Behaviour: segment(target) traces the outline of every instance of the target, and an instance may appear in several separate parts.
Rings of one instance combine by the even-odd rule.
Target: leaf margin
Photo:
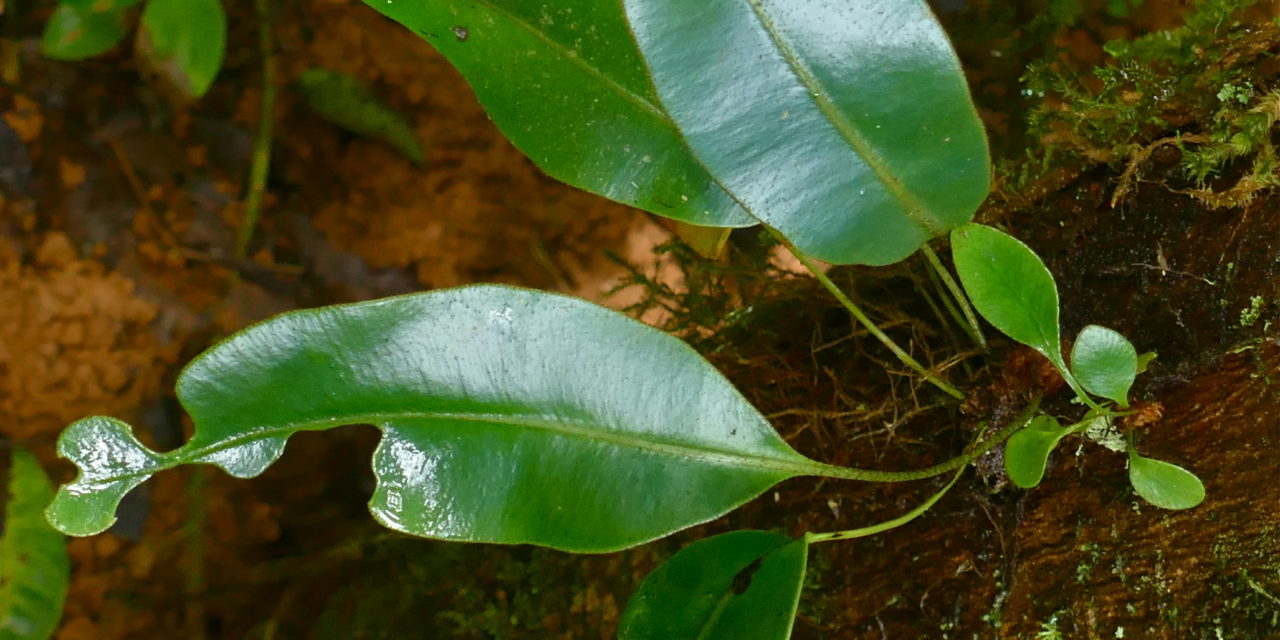
[[[33,640],[51,637],[60,620],[67,593],[70,576],[70,561],[64,537],[46,523],[42,517],[43,507],[53,494],[52,485],[36,458],[24,447],[16,446],[11,449],[8,492],[0,537],[0,637]],[[28,601],[33,595],[41,601],[34,603]],[[33,571],[38,572],[34,579],[28,574]]]

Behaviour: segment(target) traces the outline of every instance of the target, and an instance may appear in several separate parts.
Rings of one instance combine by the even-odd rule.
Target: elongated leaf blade
[[[1070,433],[1070,429],[1064,429],[1054,417],[1041,415],[1037,417],[1025,428],[1014,434],[1006,443],[1004,457],[1006,471],[1013,483],[1020,488],[1028,489],[1037,486],[1043,478],[1049,455],[1063,437]]]
[[[970,223],[956,229],[951,233],[953,260],[965,290],[978,312],[999,330],[1010,337],[1039,351],[1056,364],[1062,363],[1059,327],[1059,299],[1053,276],[1037,255],[1021,241],[992,227]]]
[[[89,535],[108,526],[118,497],[152,472],[193,461],[216,464],[238,478],[256,476],[280,455],[290,434],[354,423],[376,424],[385,434],[372,462],[378,484],[369,508],[384,526],[415,535],[472,542],[529,543],[572,551],[595,552],[625,548],[719,516],[789,476],[814,472],[817,464],[795,452],[716,370],[681,341],[610,310],[573,298],[500,286],[476,286],[285,314],[237,334],[192,361],[177,382],[178,397],[195,421],[195,435],[183,448],[161,455],[146,450],[117,421],[95,417],[73,424],[60,439],[60,452],[81,467],[81,477],[60,491],[50,511],[51,521],[69,534]]]
[[[818,0],[624,0],[627,16],[664,106],[703,165],[751,214],[782,232],[803,251],[832,263],[890,264],[905,258],[931,237],[969,220],[989,189],[987,141],[951,46],[924,0],[864,0],[836,3]]]
[[[145,63],[159,74],[162,80],[182,98],[192,100],[199,98],[207,92],[222,65],[226,38],[226,19],[220,0],[148,0],[142,15],[138,36],[138,50]]]
[[[1139,366],[1138,355],[1135,348],[1125,336],[1113,330],[1096,325],[1088,325],[1079,334],[1071,350],[1071,365],[1073,373],[1082,386],[1090,393],[1113,400],[1121,407],[1128,407],[1128,393],[1135,380]]]
[[[1204,485],[1197,476],[1183,468],[1170,463],[1137,455],[1131,451],[1129,463],[1129,477],[1132,485],[1138,495],[1151,504],[1164,509],[1179,510],[1192,508],[1200,504],[1206,496]]]
[[[624,19],[620,4],[595,0],[560,0],[556,2],[528,2],[520,0],[459,0],[399,1],[365,0],[368,5],[423,37],[464,75],[494,122],[518,149],[530,157],[545,173],[569,184],[653,213],[702,226],[741,227],[755,224],[692,157],[670,119],[660,107]]]
[[[387,105],[354,77],[325,69],[315,68],[305,72],[299,77],[298,86],[310,107],[329,121],[352,132],[381,140],[395,148],[416,164],[424,162],[424,151],[415,131],[404,116]]]
[[[41,514],[53,495],[52,485],[31,453],[20,447],[12,450],[7,502],[2,523],[3,535],[0,539],[0,638],[7,640],[42,640],[51,637],[59,622],[68,586],[70,568],[65,536],[50,527]]]
[[[618,640],[784,640],[790,636],[806,568],[808,543],[770,532],[745,530],[726,533],[697,541],[681,550],[647,577],[629,602],[619,624]]]
[[[41,44],[41,53],[47,57],[60,60],[81,60],[102,54],[116,46],[126,35],[123,9],[99,11],[87,5],[60,4],[51,15],[44,28]]]

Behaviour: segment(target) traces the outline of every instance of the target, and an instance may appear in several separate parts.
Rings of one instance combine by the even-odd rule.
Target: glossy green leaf
[[[1053,276],[1034,252],[1019,240],[992,227],[970,223],[956,229],[951,233],[953,260],[965,290],[977,311],[995,327],[1010,337],[1039,351],[1057,365],[1062,364],[1059,328],[1059,299]]]
[[[99,55],[116,46],[127,34],[124,11],[96,11],[90,6],[60,4],[46,23],[42,37],[41,52],[45,57],[61,60],[80,60]]]
[[[179,449],[162,454],[149,451],[133,438],[127,425],[109,418],[89,418],[72,424],[60,437],[57,450],[81,469],[76,481],[61,488],[47,515],[60,530],[86,536],[110,527],[115,506],[124,493],[157,471],[192,462],[215,464],[236,477],[254,477],[280,456],[291,434],[355,423],[375,424],[384,434],[372,463],[377,485],[369,506],[375,518],[387,527],[415,535],[460,541],[537,544],[570,551],[603,552],[638,544],[722,515],[785,478],[831,469],[796,453],[721,375],[685,343],[617,313],[575,298],[500,286],[474,286],[284,314],[235,335],[195,359],[178,378],[177,395],[196,425],[193,439]]]
[[[42,640],[51,637],[60,619],[68,585],[70,569],[65,536],[50,527],[41,514],[53,495],[52,485],[33,456],[23,448],[12,449],[7,501],[4,510],[4,520],[0,524],[3,534],[0,538],[0,640]]]
[[[804,540],[795,540],[771,532],[743,530],[727,533],[700,540],[682,549],[647,577],[629,602],[619,624],[618,640],[784,640],[790,636],[805,574],[808,545]]]
[[[807,254],[834,263],[890,264],[906,258],[925,241],[969,220],[989,189],[989,159],[985,135],[950,43],[924,0],[861,0],[854,2],[804,0],[624,0],[627,16],[662,102],[702,165],[754,216],[777,229]]]
[[[1129,465],[1129,476],[1131,484],[1138,495],[1155,506],[1166,509],[1177,510],[1193,508],[1201,503],[1206,495],[1205,488],[1199,478],[1189,471],[1171,463],[1144,457],[1134,453],[1130,448]]]
[[[1088,325],[1077,336],[1071,352],[1071,365],[1073,373],[1084,389],[1093,394],[1111,399],[1123,408],[1128,406],[1128,393],[1136,377],[1139,366],[1138,355],[1135,348],[1125,336],[1113,330],[1096,325]]]
[[[222,64],[226,38],[226,18],[219,0],[148,0],[143,12],[137,40],[137,49],[146,66],[157,72],[162,80],[183,98],[191,100],[201,97],[207,92]]]
[[[1064,427],[1052,416],[1041,415],[1036,417],[1027,427],[1013,435],[1006,443],[1004,454],[1005,469],[1011,480],[1016,486],[1029,489],[1038,485],[1043,478],[1049,454],[1063,437],[1072,431]]]
[[[402,1],[366,0],[367,4],[423,37],[466,77],[490,116],[511,142],[551,176],[575,186],[657,214],[703,226],[744,227],[755,223],[711,178],[691,155],[670,119],[660,107],[617,1],[561,0],[554,2],[531,2],[520,0],[454,0]]]
[[[354,77],[323,69],[315,68],[305,72],[298,78],[298,87],[310,107],[329,121],[350,131],[386,142],[417,164],[424,162],[424,150],[413,127],[404,116],[387,105]]]

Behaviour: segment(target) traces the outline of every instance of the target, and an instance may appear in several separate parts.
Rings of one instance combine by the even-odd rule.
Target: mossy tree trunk
[[[1198,508],[1179,512],[1159,510],[1138,499],[1128,486],[1124,457],[1079,439],[1057,449],[1043,485],[1027,493],[1003,484],[997,471],[940,504],[928,518],[888,534],[838,547],[820,548],[821,583],[808,592],[818,599],[812,617],[803,618],[796,637],[856,638],[1257,639],[1280,637],[1280,325],[1280,220],[1274,214],[1280,199],[1272,195],[1244,209],[1210,209],[1173,188],[1180,179],[1177,153],[1157,154],[1143,167],[1148,179],[1114,208],[1109,201],[1118,174],[1101,170],[1087,173],[1032,208],[993,215],[1042,254],[1057,277],[1064,304],[1064,336],[1071,337],[1087,322],[1111,326],[1130,336],[1139,349],[1160,355],[1136,388],[1138,414],[1129,418],[1141,452],[1191,468],[1205,481],[1209,498]],[[1007,351],[988,364],[992,371],[1016,369],[1023,353]],[[1016,375],[1014,386],[1034,387],[1040,382]]]

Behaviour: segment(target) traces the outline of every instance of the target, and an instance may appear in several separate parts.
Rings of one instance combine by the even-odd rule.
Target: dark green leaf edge
[[[817,462],[796,453],[714,368],[680,340],[612,311],[575,298],[502,286],[475,286],[283,314],[239,333],[194,359],[178,379],[178,396],[197,424],[194,439],[176,450],[159,454],[140,444],[127,424],[109,417],[88,417],[69,426],[58,440],[58,452],[81,470],[75,481],[60,488],[46,515],[57,528],[72,535],[93,535],[111,526],[119,499],[155,472],[190,463],[216,464],[235,477],[256,477],[281,455],[289,435],[301,430],[325,430],[346,424],[376,424],[385,435],[373,457],[378,486],[370,506],[375,518],[388,527],[414,535],[475,542],[539,544],[568,551],[601,552],[626,548],[723,515],[780,481],[800,475],[887,482],[928,478],[963,466],[1019,429],[1030,415],[1010,423],[981,446],[930,468],[903,472],[850,469]],[[387,476],[379,471],[406,447],[437,455],[442,445],[435,440],[460,424],[490,433],[539,433],[578,438],[574,456],[585,446],[607,446],[624,457],[647,456],[634,471],[661,483],[683,507],[645,503],[644,510],[620,512],[593,526],[578,524],[580,504],[597,500],[590,484],[558,489],[575,500],[553,526],[541,510],[541,525],[521,524],[511,530],[504,503],[467,493],[466,511],[457,511],[454,491],[477,485],[457,474],[485,473],[483,468],[453,464],[443,469],[451,485],[432,484],[428,502],[401,501],[398,494],[421,495],[427,490],[402,474]],[[693,438],[663,429],[630,432],[615,421],[600,422],[599,406],[587,413],[559,403],[554,413],[486,400],[458,405],[455,387],[423,382],[422,374],[466,361],[488,375],[515,376],[516,362],[549,362],[501,349],[488,351],[476,365],[469,354],[500,336],[559,354],[580,366],[582,352],[614,363],[617,347],[599,342],[606,334],[656,355],[651,364],[701,381],[695,388],[673,385],[705,400],[712,391],[729,413],[703,425],[732,434]],[[464,530],[416,520],[408,525],[387,514],[398,511],[394,503],[420,508],[418,518],[464,513],[472,518]],[[450,445],[468,461],[489,461],[488,454],[465,448],[476,438],[468,435]],[[557,329],[565,323],[595,327],[587,339]],[[513,491],[528,479],[497,467]],[[615,375],[636,376],[630,368],[609,364]],[[677,396],[672,407],[699,406]],[[652,427],[663,421],[651,414],[643,420]],[[495,514],[476,521],[474,514],[488,509]],[[612,385],[602,397],[616,403]],[[554,483],[564,476],[552,474],[541,480]],[[352,396],[365,404],[348,409]],[[396,410],[376,411],[395,402]],[[379,371],[371,379],[358,372]],[[299,383],[312,391],[298,394]],[[521,322],[509,324],[514,311]]]
[[[1135,348],[1125,336],[1114,330],[1098,325],[1088,325],[1081,330],[1072,348],[1070,364],[1076,378],[1087,392],[1110,399],[1123,408],[1128,406],[1128,393],[1142,365]]]
[[[781,480],[798,475],[879,476],[880,472],[859,472],[816,462],[795,453],[729,383],[688,345],[664,333],[613,312],[578,299],[510,287],[478,286],[284,314],[245,330],[192,360],[178,380],[179,397],[189,411],[193,402],[216,405],[216,409],[201,408],[235,421],[242,412],[235,407],[249,399],[220,397],[221,379],[201,379],[222,362],[239,363],[245,348],[272,350],[271,343],[257,344],[265,327],[317,325],[327,313],[356,314],[398,304],[410,310],[436,303],[435,311],[469,308],[476,314],[499,314],[526,304],[552,304],[581,313],[646,344],[661,344],[663,353],[674,354],[710,382],[723,396],[736,398],[737,430],[749,429],[738,436],[772,442],[758,454],[752,449],[734,450],[739,444],[722,444],[718,450],[702,441],[654,441],[624,432],[601,432],[602,426],[573,422],[571,414],[557,413],[555,419],[520,414],[504,415],[459,413],[457,406],[444,413],[428,411],[358,412],[282,424],[268,424],[219,436],[200,435],[209,425],[195,412],[196,436],[184,446],[166,453],[153,452],[136,440],[129,425],[110,417],[88,417],[69,426],[58,440],[58,454],[76,464],[80,472],[73,482],[60,488],[47,513],[50,523],[72,535],[93,535],[111,526],[115,508],[126,493],[156,472],[191,463],[215,464],[236,477],[254,477],[280,457],[289,436],[300,430],[324,430],[346,424],[375,424],[384,431],[383,441],[374,455],[375,464],[404,443],[403,435],[417,429],[427,438],[432,431],[423,426],[432,419],[445,419],[453,423],[473,421],[498,428],[517,427],[595,439],[589,441],[663,457],[668,463],[732,474],[740,481],[712,506],[690,507],[689,519],[637,538],[556,544],[540,539],[479,539],[434,535],[391,520],[370,506],[382,524],[415,535],[482,542],[541,544],[570,551],[600,552],[628,547],[716,517],[742,504]],[[421,312],[415,314],[395,309],[384,313],[421,322]],[[398,358],[398,350],[382,342],[377,353]],[[375,500],[393,498],[381,493],[384,477],[380,475]],[[561,342],[578,338],[554,329]],[[279,401],[269,398],[259,402],[273,408]],[[299,363],[311,362],[303,352]],[[413,331],[428,329],[413,324]],[[503,308],[482,306],[491,302]]]
[[[1031,424],[1011,437],[1005,445],[1004,460],[1006,472],[1012,482],[1017,486],[1024,489],[1035,488],[1041,481],[1045,473],[1049,456],[1063,438],[1075,430],[1071,427],[1063,427],[1054,417],[1042,415],[1033,420]],[[1029,467],[1031,472],[1025,471]]]
[[[90,7],[63,3],[58,6],[45,24],[41,40],[41,53],[47,58],[66,61],[80,61],[100,55],[118,46],[127,34],[124,22],[127,5],[108,11],[95,11]]]
[[[143,10],[135,41],[135,49],[139,56],[186,100],[195,100],[204,96],[221,70],[226,54],[227,27],[226,16],[221,0],[149,0]],[[211,39],[202,36],[212,33]]]
[[[123,10],[140,3],[143,0],[58,0],[58,5],[66,5],[102,13]]]
[[[1161,460],[1145,457],[1135,453],[1131,444],[1129,451],[1129,479],[1136,493],[1146,501],[1157,507],[1170,510],[1182,510],[1194,508],[1204,501],[1206,495],[1206,490],[1201,480],[1193,473],[1182,467]]]
[[[0,539],[0,638],[15,640],[27,639],[36,640],[51,637],[60,619],[69,583],[70,566],[65,537],[50,526],[42,516],[42,511],[53,495],[52,485],[33,455],[20,447],[12,449],[8,499],[1,525],[4,533]]]
[[[769,16],[761,0],[744,0],[747,6],[800,82],[808,91],[819,110],[853,151],[870,169],[885,189],[901,206],[905,215],[921,233],[916,249],[930,238],[942,235],[968,222],[950,223],[924,205],[902,182],[901,178],[888,168],[887,164],[871,146],[857,126],[845,116],[831,98],[831,92],[802,61]],[[807,247],[807,242],[796,239],[789,229],[780,229],[771,224],[771,216],[745,203],[706,163],[696,149],[692,148],[681,131],[681,140],[700,166],[704,168],[718,186],[751,217],[789,239],[810,256],[834,264],[863,264],[881,266],[895,263],[909,257],[910,253],[887,258],[864,259],[858,256],[838,255]],[[965,102],[969,119],[982,129],[976,106],[970,97]],[[989,177],[990,148],[983,130],[982,163]],[[948,47],[949,61],[963,80],[960,61],[953,48]],[[651,84],[656,86],[653,68],[646,58],[644,67]],[[928,5],[921,0],[906,0],[922,3],[924,12],[937,21]],[[969,220],[986,195],[985,189],[983,196],[977,199],[968,216]],[[633,0],[622,0],[623,6],[630,13]],[[638,40],[634,27],[629,22],[633,40]],[[667,114],[668,119],[679,129],[679,125]]]
[[[755,635],[735,637],[751,640],[783,640],[790,637],[803,588],[809,545],[807,538],[794,539],[773,532],[754,530],[737,530],[698,540],[680,550],[647,576],[630,599],[619,623],[618,640],[648,640],[658,634],[666,640],[731,640],[722,634],[717,635],[717,628],[723,623],[757,632],[767,628],[775,615],[786,616],[785,624],[776,636]],[[772,594],[751,593],[751,589],[759,585],[758,577],[770,568],[763,565],[771,558],[783,560],[783,554],[794,554],[798,551],[800,557],[784,559],[798,562],[798,566],[776,565],[773,570],[793,572],[799,577],[790,593]],[[756,607],[734,611],[735,602],[749,596],[763,598],[771,610],[766,613]],[[749,620],[725,619],[726,612],[731,616],[735,613],[751,616]],[[687,570],[691,575],[673,579],[670,573]],[[691,614],[703,614],[696,620],[680,619]],[[715,602],[703,612],[708,596]]]
[[[466,79],[495,124],[509,141],[552,178],[620,203],[693,225],[729,228],[751,227],[757,224],[692,157],[674,122],[659,104],[650,81],[643,94],[593,65],[586,55],[561,42],[494,0],[480,0],[464,3],[461,10],[453,2],[411,3],[386,3],[375,0],[364,0],[365,4],[417,34],[451,62]],[[561,163],[540,147],[530,134],[532,127],[521,120],[522,109],[505,109],[504,100],[513,87],[521,90],[525,99],[541,99],[542,82],[530,82],[532,77],[506,77],[501,66],[496,71],[487,67],[488,61],[476,57],[471,50],[483,33],[474,31],[474,25],[486,22],[482,15],[511,27],[578,70],[590,82],[596,82],[623,103],[634,108],[633,115],[656,127],[667,140],[662,150],[681,157],[676,160],[704,174],[683,176],[689,187],[703,181],[709,193],[701,194],[691,188],[685,193],[664,194],[648,193],[653,188],[645,178],[635,182],[598,179],[577,174],[571,163]],[[643,63],[633,38],[615,38],[615,45],[626,48],[615,56],[634,60],[642,76]],[[569,138],[591,138],[587,129],[571,128]],[[651,137],[620,147],[624,149],[653,144]],[[465,38],[453,29],[468,24]],[[616,6],[619,22],[624,22],[620,0]],[[607,29],[614,25],[595,25],[591,28]],[[495,74],[496,82],[485,74]],[[619,33],[630,35],[623,27]]]

